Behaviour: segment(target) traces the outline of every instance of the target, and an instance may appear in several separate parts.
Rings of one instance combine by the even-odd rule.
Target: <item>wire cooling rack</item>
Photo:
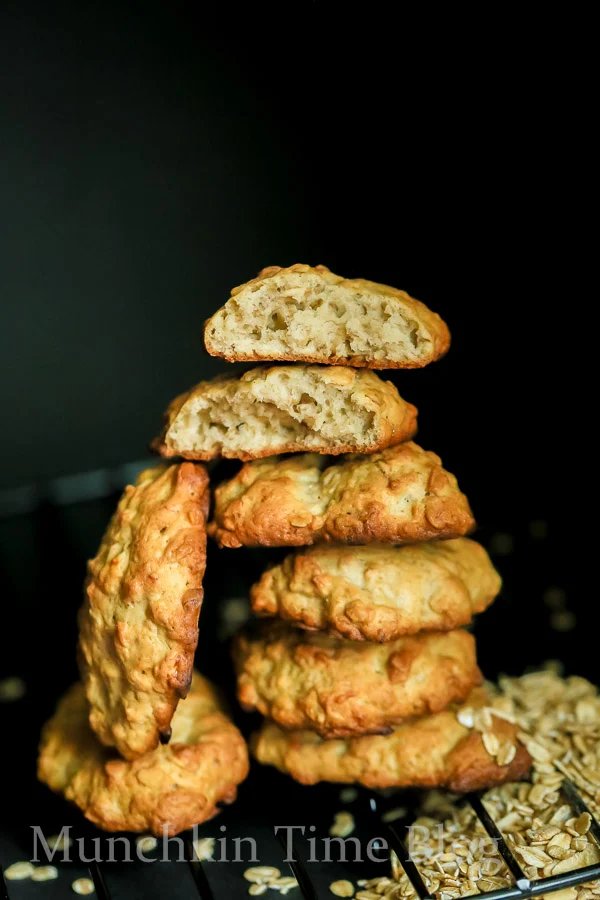
[[[277,867],[282,875],[296,878],[299,885],[288,893],[289,900],[318,900],[334,897],[328,887],[335,880],[348,879],[355,884],[360,879],[389,875],[389,863],[382,861],[378,866],[371,861],[340,861],[332,853],[332,860],[312,862],[310,839],[318,841],[326,832],[339,805],[339,789],[288,787],[288,779],[276,778],[269,789],[282,795],[277,800],[288,799],[286,822],[305,820],[304,834],[297,824],[292,832],[274,828],[278,822],[268,820],[273,813],[271,799],[265,796],[263,806],[258,805],[254,788],[215,820],[200,827],[198,837],[211,836],[225,840],[230,848],[223,851],[230,855],[236,839],[241,839],[239,860],[229,858],[225,861],[199,861],[194,858],[191,834],[183,835],[181,842],[170,842],[166,856],[151,864],[119,858],[120,847],[113,851],[113,859],[106,860],[101,847],[108,838],[79,821],[73,826],[72,835],[80,835],[69,862],[57,862],[59,879],[46,883],[0,880],[0,896],[5,900],[24,900],[43,897],[49,900],[66,900],[75,896],[71,885],[76,878],[92,878],[98,900],[199,900],[235,900],[247,897],[250,886],[243,873],[252,865],[267,865]],[[465,798],[496,845],[513,879],[513,886],[485,893],[486,900],[509,900],[538,897],[600,879],[600,863],[533,881],[528,879],[476,793]],[[398,856],[419,900],[431,898],[415,863],[410,858],[399,826],[381,822],[381,797],[361,790],[359,800],[351,806],[355,820],[355,832],[363,847],[377,834]],[[20,841],[12,834],[0,833],[0,859],[4,867],[18,859],[28,859],[26,847],[32,847],[31,833]],[[563,790],[566,800],[576,815],[589,811],[572,783],[566,781]],[[312,815],[304,807],[302,820],[297,813],[295,799],[308,792]],[[255,841],[256,856],[244,858],[244,838]],[[591,836],[600,847],[600,827],[592,815]],[[269,889],[267,895],[276,900],[277,892]],[[293,861],[286,860],[291,845]],[[101,856],[105,861],[89,861],[95,856]]]

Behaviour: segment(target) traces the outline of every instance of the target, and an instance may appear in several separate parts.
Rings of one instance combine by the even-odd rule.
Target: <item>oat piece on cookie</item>
[[[467,499],[460,491],[455,476],[443,469],[439,457],[410,441],[370,455],[356,455],[333,460],[312,453],[245,464],[235,477],[216,487],[213,519],[208,528],[209,534],[222,546],[299,546],[331,541],[359,544],[382,542],[398,544],[461,536],[471,531],[475,524]]]
[[[194,654],[198,638],[198,620],[203,596],[202,585],[206,556],[206,518],[208,506],[208,477],[204,468],[191,462],[175,465],[161,465],[141,472],[134,486],[127,486],[105,534],[96,557],[89,562],[84,601],[79,614],[79,636],[78,657],[82,679],[90,706],[90,724],[103,744],[116,747],[126,759],[134,758],[169,740],[171,720],[179,699],[186,696],[191,680]]]
[[[448,350],[450,339],[448,328],[439,316],[403,291],[362,279],[344,279],[322,266],[313,267],[297,264],[288,268],[270,267],[262,270],[256,278],[232,290],[230,299],[206,323],[204,333],[205,346],[210,354],[230,360],[274,360],[311,362],[374,368],[418,368],[436,360]]]
[[[526,775],[532,762],[527,751],[516,739],[517,726],[489,712],[489,726],[482,733],[461,723],[457,717],[459,707],[451,707],[435,715],[422,717],[396,727],[390,735],[365,736],[342,740],[324,740],[312,731],[287,731],[267,719],[251,744],[255,756],[260,763],[272,765],[304,784],[314,784],[320,781],[361,784],[370,788],[409,787],[443,787],[462,793],[516,780]],[[465,702],[470,714],[487,706],[492,701],[484,688],[475,688]]]
[[[157,748],[132,761],[119,759],[113,751],[101,745],[89,727],[87,701],[81,683],[74,684],[60,701],[56,712],[43,729],[38,760],[38,777],[52,789],[76,804],[90,821],[108,831],[151,832],[161,838],[164,828],[171,836],[210,818],[218,812],[218,804],[234,802],[236,795],[236,787],[248,774],[248,757],[246,745],[239,731],[224,712],[218,696],[208,681],[195,672],[189,694],[179,706],[172,720],[172,743]]]
[[[390,733],[393,726],[411,717],[438,713],[453,702],[463,700],[482,679],[476,660],[475,642],[471,634],[459,629],[445,633],[432,633],[402,638],[385,644],[358,642],[299,630],[285,623],[274,621],[241,633],[234,644],[238,699],[246,710],[256,709],[286,729],[312,729],[325,738],[351,737],[356,735]]]
[[[190,459],[209,460],[220,456],[244,460],[256,459],[280,453],[304,451],[332,454],[352,452],[369,452],[392,445],[412,437],[416,430],[416,408],[402,399],[392,383],[381,379],[373,372],[342,367],[293,365],[253,368],[242,375],[220,376],[209,382],[204,382],[172,401],[166,413],[163,433],[153,444],[164,457],[180,456]]]
[[[253,610],[260,616],[278,616],[306,629],[324,631],[354,640],[385,642],[422,631],[446,631],[471,623],[474,614],[482,612],[493,602],[501,587],[501,580],[483,547],[468,538],[397,546],[371,544],[356,548],[341,544],[327,545],[319,544],[288,556],[279,564],[264,572],[259,582],[252,587],[250,597]]]

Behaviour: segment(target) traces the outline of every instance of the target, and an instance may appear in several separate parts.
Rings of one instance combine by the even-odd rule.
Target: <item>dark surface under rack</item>
[[[44,883],[25,881],[0,882],[2,900],[26,900],[43,896],[49,900],[66,900],[75,896],[70,885],[76,878],[87,877],[93,879],[99,900],[176,900],[235,900],[248,897],[249,884],[243,873],[253,865],[276,866],[282,875],[295,877],[300,885],[289,892],[290,900],[315,900],[333,896],[328,887],[334,881],[344,879],[353,881],[390,875],[389,850],[395,850],[420,900],[430,897],[417,867],[408,857],[404,827],[411,815],[388,826],[380,820],[384,811],[401,803],[410,805],[415,796],[408,793],[385,798],[362,789],[351,803],[340,801],[340,786],[299,787],[275,773],[260,773],[241,790],[240,801],[211,822],[181,836],[181,841],[171,840],[166,853],[162,843],[146,856],[157,860],[148,864],[135,858],[135,836],[125,835],[132,861],[127,861],[124,841],[114,844],[111,858],[109,836],[96,831],[78,817],[70,816],[72,845],[69,862],[61,862],[59,853],[52,862],[59,868],[59,879]],[[530,882],[477,795],[465,796],[495,844],[514,880],[513,886],[485,893],[488,900],[508,900],[534,898],[600,878],[600,863]],[[355,857],[356,844],[348,842],[346,861],[340,860],[338,844],[332,843],[328,861],[322,843],[337,811],[350,810],[356,822],[352,835],[360,842],[359,861]],[[14,861],[30,859],[33,847],[32,828],[2,829],[0,833],[0,864],[5,868]],[[192,838],[216,837],[213,861],[194,860]],[[564,797],[577,815],[587,810],[573,784],[565,782]],[[64,809],[62,818],[40,825],[46,837],[61,830],[65,822]],[[595,842],[600,844],[600,827],[593,818],[590,830]],[[365,847],[376,838],[378,846],[372,846],[371,855],[381,861],[366,858]],[[38,841],[39,865],[47,862]]]

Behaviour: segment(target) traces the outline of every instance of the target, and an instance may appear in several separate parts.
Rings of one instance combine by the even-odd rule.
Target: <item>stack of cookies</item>
[[[219,804],[234,801],[237,786],[248,774],[248,756],[244,739],[224,711],[218,694],[208,681],[193,670],[206,557],[206,517],[208,510],[208,476],[203,466],[188,462],[154,467],[141,473],[134,486],[127,486],[95,558],[90,561],[80,615],[78,652],[81,682],[72,686],[43,730],[37,773],[42,781],[77,805],[89,820],[108,831],[149,831],[158,836],[175,834],[215,815]]]
[[[279,362],[205,382],[170,403],[163,432],[153,445],[162,456],[185,459],[143,471],[134,486],[127,487],[90,568],[79,620],[79,683],[68,691],[43,733],[38,768],[40,779],[78,805],[89,819],[105,829],[177,833],[214,815],[220,803],[232,801],[248,770],[247,747],[210,684],[193,670],[208,533],[223,547],[304,547],[264,574],[251,591],[252,607],[265,621],[238,636],[234,650],[240,703],[267,717],[253,744],[256,757],[306,783],[326,780],[378,786],[437,785],[465,791],[522,776],[531,760],[516,740],[516,726],[481,683],[472,635],[461,629],[492,602],[501,584],[483,548],[464,536],[475,526],[468,502],[437,456],[414,443],[417,410],[372,369],[422,367],[447,352],[450,338],[443,320],[404,292],[363,280],[345,280],[321,267],[295,266],[267,269],[239,289],[205,325],[207,351],[232,361]],[[208,523],[208,474],[200,462],[221,457],[245,461],[235,478],[216,487],[212,522]]]
[[[162,435],[154,444],[162,455],[207,460],[222,456],[246,461],[236,477],[216,487],[213,517],[207,531],[223,547],[302,547],[266,573],[251,591],[252,608],[259,616],[271,619],[238,635],[233,648],[241,706],[259,711],[267,718],[252,743],[255,757],[308,784],[322,780],[360,783],[373,787],[420,785],[466,790],[488,786],[521,776],[531,762],[524,748],[517,744],[515,723],[492,712],[493,696],[481,684],[473,637],[462,628],[495,599],[501,583],[483,547],[465,537],[475,524],[466,498],[437,456],[414,443],[417,410],[372,369],[421,367],[445,354],[451,337],[440,317],[402,291],[367,281],[343,279],[323,267],[293,266],[284,270],[274,266],[234,291],[226,304],[205,325],[207,351],[230,361],[279,362],[201,384],[171,403]]]

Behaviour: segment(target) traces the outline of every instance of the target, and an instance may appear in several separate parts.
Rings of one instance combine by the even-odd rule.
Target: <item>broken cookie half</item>
[[[402,399],[394,385],[381,379],[373,372],[349,368],[311,365],[282,365],[273,367],[259,366],[242,375],[222,376],[199,385],[174,400],[168,408],[163,433],[153,444],[163,457],[181,456],[187,459],[208,460],[219,456],[244,460],[256,459],[283,453],[308,451],[334,455],[351,452],[370,453],[409,439],[416,431],[416,408]]]
[[[442,319],[425,305],[403,291],[363,279],[345,279],[320,266],[297,264],[287,268],[275,266],[263,269],[256,278],[232,290],[230,299],[206,323],[204,333],[205,346],[209,353],[232,361],[298,361],[379,369],[392,368],[420,368],[444,355],[450,346],[450,333]]]

